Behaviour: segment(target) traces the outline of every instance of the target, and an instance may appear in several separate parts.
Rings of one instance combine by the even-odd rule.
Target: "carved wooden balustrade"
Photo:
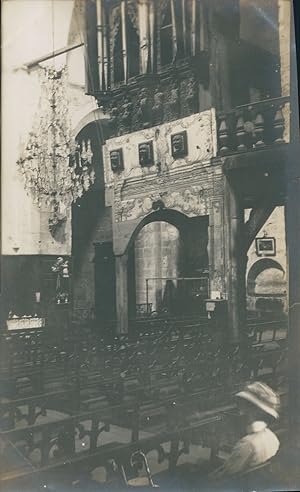
[[[218,153],[222,156],[234,153],[240,153],[247,152],[251,150],[260,150],[269,146],[283,144],[289,142],[289,97],[280,97],[282,98],[271,99],[255,103],[239,106],[227,113],[218,113],[217,119]]]

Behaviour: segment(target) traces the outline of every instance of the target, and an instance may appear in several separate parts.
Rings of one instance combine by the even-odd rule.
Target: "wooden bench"
[[[12,400],[0,401],[0,426],[1,430],[14,429],[17,421],[24,420],[28,426],[34,425],[39,415],[46,416],[48,410],[56,410],[62,412],[73,413],[79,409],[78,395],[71,390],[65,391],[46,393],[16,400]]]
[[[119,464],[126,466],[129,461],[130,456],[136,451],[140,450],[146,454],[153,450],[157,450],[159,460],[167,460],[169,469],[173,470],[179,457],[183,452],[188,453],[188,444],[193,434],[203,432],[203,437],[208,447],[210,443],[210,437],[216,433],[216,426],[221,420],[221,415],[212,415],[194,424],[171,431],[162,433],[134,442],[124,444],[113,442],[103,445],[97,446],[79,453],[74,452],[74,449],[69,449],[68,453],[62,455],[53,460],[45,459],[47,453],[44,447],[41,454],[44,456],[39,465],[30,470],[26,467],[21,467],[13,472],[5,471],[2,476],[2,485],[10,484],[16,486],[19,482],[26,486],[26,480],[31,484],[35,483],[39,484],[50,483],[53,476],[58,477],[62,474],[69,476],[69,480],[73,481],[81,477],[83,472],[88,472],[100,466],[108,467],[108,461],[113,460]],[[166,452],[162,445],[170,443],[170,452]]]

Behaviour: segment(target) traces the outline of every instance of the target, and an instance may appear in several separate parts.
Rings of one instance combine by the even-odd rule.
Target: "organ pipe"
[[[96,8],[97,22],[97,37],[98,59],[99,81],[99,89],[102,90],[103,80],[103,11],[102,0],[97,0]]]
[[[182,22],[183,36],[184,50],[185,55],[187,51],[186,40],[186,11],[185,0],[181,0],[182,16]]]
[[[149,5],[147,0],[140,0],[138,6],[139,23],[140,35],[140,45],[141,73],[145,74],[147,72],[149,53]]]
[[[191,41],[192,55],[195,55],[196,53],[196,0],[192,0],[192,17],[191,36]]]
[[[172,35],[173,53],[173,61],[176,57],[177,51],[177,39],[176,24],[176,20],[175,9],[174,0],[171,0],[171,10],[172,28]]]
[[[124,80],[126,84],[128,80],[128,70],[127,43],[127,39],[126,18],[126,4],[125,0],[121,0],[121,16],[122,36],[122,54],[123,58],[124,74]]]

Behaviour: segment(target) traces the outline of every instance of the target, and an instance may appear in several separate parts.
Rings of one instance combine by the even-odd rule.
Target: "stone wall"
[[[20,156],[21,149],[27,142],[29,133],[39,115],[39,100],[41,92],[40,70],[36,68],[30,71],[24,70],[24,64],[28,63],[66,45],[72,29],[80,36],[77,26],[71,24],[74,2],[38,2],[23,1],[7,2],[3,6],[3,41],[4,45],[2,65],[3,72],[2,87],[5,96],[3,100],[2,179],[5,184],[1,196],[2,255],[36,255],[43,254],[71,255],[71,214],[69,213],[61,235],[57,242],[51,235],[48,226],[49,215],[46,209],[39,209],[25,189],[22,177],[18,171],[16,163]],[[70,119],[74,129],[83,114],[97,107],[93,98],[84,95],[84,86],[77,85],[79,80],[72,76],[72,85],[68,87]],[[48,60],[45,65],[59,69],[70,60],[66,54],[52,60]],[[81,50],[81,64],[84,68],[84,58]]]
[[[278,54],[278,0],[240,0],[240,35],[241,39],[245,40],[273,54]]]
[[[28,311],[33,315],[35,291],[41,291],[41,301],[45,300],[43,315],[47,312],[55,295],[55,287],[51,273],[51,266],[59,256],[71,257],[71,209],[57,232],[53,236],[49,229],[49,213],[45,207],[39,208],[24,188],[24,180],[18,170],[16,163],[32,129],[34,123],[39,117],[39,100],[41,92],[40,71],[36,65],[33,70],[26,70],[24,65],[67,45],[70,32],[76,33],[76,41],[82,41],[82,34],[79,30],[77,15],[75,24],[71,22],[74,2],[68,1],[42,2],[16,1],[3,4],[3,57],[2,61],[3,117],[2,149],[1,170],[3,186],[1,196],[1,274],[0,311],[4,323],[9,310]],[[69,100],[69,113],[73,130],[85,115],[98,107],[94,99],[85,95],[83,80],[84,70],[84,56],[82,48],[76,58],[76,71],[72,70],[67,89]],[[65,64],[74,66],[74,55],[63,55],[49,60],[42,65],[59,69]]]

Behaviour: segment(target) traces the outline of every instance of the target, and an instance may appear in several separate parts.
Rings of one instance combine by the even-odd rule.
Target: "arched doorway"
[[[100,121],[93,121],[89,114],[84,121],[88,123],[81,128],[82,124],[78,126],[80,130],[76,138],[78,142],[90,140],[93,155],[92,160],[95,172],[95,182],[83,196],[77,200],[72,209],[72,246],[73,268],[72,276],[73,282],[73,319],[78,322],[91,322],[97,320],[97,327],[100,326],[99,321],[115,318],[115,288],[114,281],[115,277],[113,255],[112,240],[111,209],[105,207],[105,184],[101,145],[102,141],[99,129]]]
[[[264,258],[255,262],[250,269],[247,278],[247,302],[249,310],[258,312],[261,317],[271,317],[274,315],[283,314],[286,310],[286,304],[287,300],[285,271],[280,263],[270,258]]]
[[[176,299],[175,294],[177,283],[176,279],[180,276],[180,251],[181,247],[180,232],[178,228],[166,222],[159,221],[147,224],[140,231],[136,238],[134,245],[135,288],[136,298],[137,315],[141,315],[155,312],[159,313],[163,311],[172,310],[172,305]]]
[[[204,299],[208,297],[208,287],[209,283],[208,272],[208,217],[198,217],[190,218],[174,210],[159,210],[144,218],[132,235],[128,248],[128,309],[129,318],[148,316],[153,314],[174,316],[198,313],[202,311],[204,304]]]

